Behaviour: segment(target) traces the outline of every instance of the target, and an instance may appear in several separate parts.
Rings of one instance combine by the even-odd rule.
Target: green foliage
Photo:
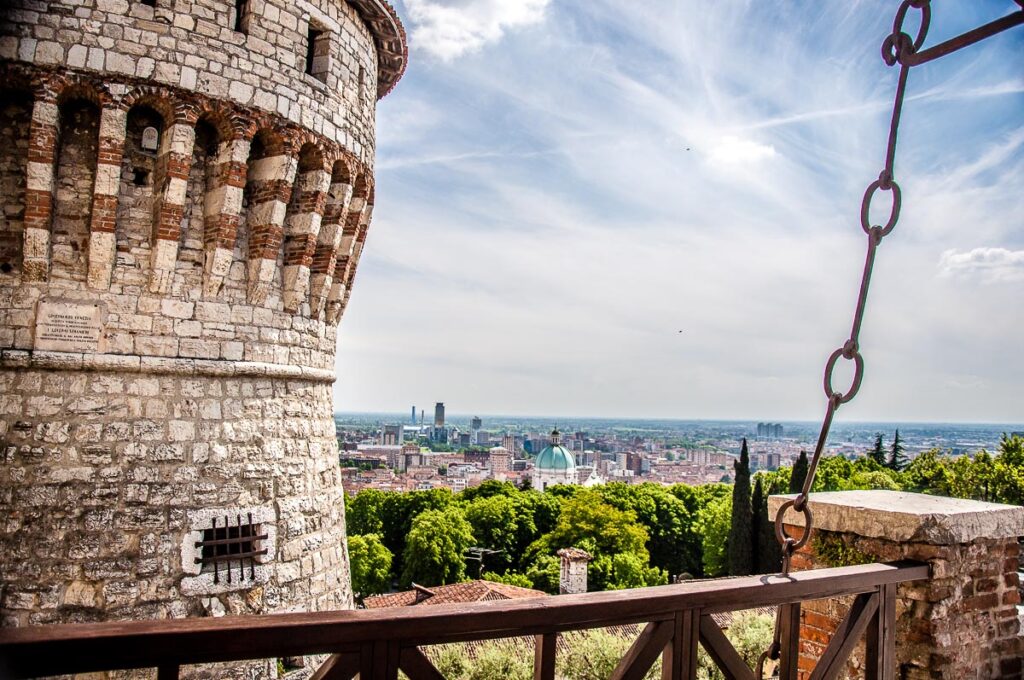
[[[491,680],[498,678],[513,680],[533,680],[533,655],[523,653],[520,642],[514,639],[489,641],[475,645],[472,658],[465,644],[456,643],[425,648],[440,674],[448,680]]]
[[[602,555],[593,560],[588,569],[588,590],[591,582],[595,585],[601,584],[601,589],[614,590],[667,584],[668,580],[666,572],[656,567],[650,567],[641,554],[625,552],[612,555]]]
[[[709,502],[700,512],[698,516],[698,529],[704,539],[702,549],[702,569],[704,577],[715,577],[727,575],[728,567],[727,545],[732,515],[732,501],[731,496],[722,496]]]
[[[560,559],[552,555],[541,555],[529,566],[526,572],[526,577],[530,582],[532,588],[552,594],[558,594],[560,589]]]
[[[752,518],[749,455],[746,439],[742,440],[740,459],[734,463],[735,479],[732,496],[732,515],[727,547],[729,575],[749,575],[753,571],[752,537],[753,516]]]
[[[898,472],[906,468],[908,462],[904,452],[904,448],[897,428],[891,447],[891,451],[888,463],[889,469]]]
[[[488,497],[481,497],[466,506],[465,515],[471,526],[476,545],[497,551],[498,553],[487,556],[486,563],[496,571],[503,573],[508,569],[516,553],[519,519],[514,502],[510,496],[496,495]]]
[[[696,511],[689,508],[685,503],[662,486],[651,483],[629,485],[616,482],[600,486],[595,489],[607,503],[621,510],[632,510],[648,533],[649,539],[647,544],[651,565],[672,574],[699,572],[701,563],[701,537],[695,530]]]
[[[887,466],[887,456],[883,442],[883,436],[881,433],[877,433],[874,445],[868,452],[868,458],[882,467]]]
[[[773,520],[769,518],[767,502],[768,494],[764,492],[763,479],[766,475],[758,474],[755,479],[755,484],[752,499],[753,522],[752,527],[752,548],[754,573],[775,573],[781,568],[781,549],[775,536]]]
[[[556,676],[568,680],[605,680],[611,677],[617,665],[632,644],[632,640],[624,636],[615,634],[605,629],[592,629],[584,631],[575,631],[565,634],[567,644],[565,651],[561,650],[556,658]],[[656,680],[661,677],[660,657],[645,676],[643,680]]]
[[[528,554],[553,556],[560,548],[578,547],[587,551],[595,558],[590,566],[589,589],[604,590],[665,583],[667,579],[665,572],[655,567],[647,568],[650,558],[647,548],[648,535],[633,510],[621,510],[603,501],[599,493],[577,487],[573,495],[563,498],[561,511],[554,529],[540,538],[528,550]],[[527,573],[533,581],[533,571],[528,569]]]
[[[870,555],[844,543],[840,537],[833,535],[823,535],[816,533],[811,542],[811,549],[818,561],[829,567],[851,566],[863,564],[869,564],[879,560],[876,556]]]
[[[809,470],[809,461],[806,451],[801,450],[798,458],[793,467],[791,472],[788,491],[792,494],[800,492],[805,481]]]
[[[412,523],[405,549],[404,568],[401,579],[403,586],[407,587],[413,582],[426,586],[449,584],[463,580],[465,573],[465,563],[463,554],[473,543],[472,528],[458,507],[450,506],[440,510],[426,510],[417,515]]]
[[[360,597],[387,592],[390,588],[393,555],[383,544],[379,535],[373,533],[364,535],[349,535],[348,544],[351,578],[353,591]]]
[[[527,588],[534,588],[532,581],[526,575],[515,572],[507,572],[503,574],[499,574],[495,572],[487,571],[482,574],[481,578],[486,581],[511,585]]]
[[[735,614],[729,627],[725,632],[726,636],[749,667],[753,667],[762,653],[771,645],[775,622],[773,616],[748,612],[740,612]],[[698,680],[725,680],[725,677],[701,647],[698,657]]]

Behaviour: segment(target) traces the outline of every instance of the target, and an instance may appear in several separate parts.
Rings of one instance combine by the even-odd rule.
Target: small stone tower
[[[574,594],[587,592],[588,584],[587,578],[588,572],[588,563],[594,558],[587,552],[578,548],[566,548],[556,551],[560,560],[560,583],[559,594]]]
[[[347,302],[372,211],[375,102],[395,85],[406,66],[405,31],[385,0],[5,0],[0,7],[0,544],[0,616],[5,626],[131,618],[153,618],[334,609],[352,606],[332,399],[337,325]]]

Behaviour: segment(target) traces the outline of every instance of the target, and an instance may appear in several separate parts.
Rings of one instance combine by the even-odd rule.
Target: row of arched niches
[[[54,74],[17,78],[12,69],[0,89],[0,278],[120,292],[148,291],[178,297],[220,298],[230,302],[279,305],[288,310],[337,318],[345,303],[372,211],[373,187],[371,170],[334,142],[274,116],[184,92],[148,86],[129,87]],[[52,186],[48,216],[40,207],[40,181]],[[31,234],[47,239],[44,253]]]

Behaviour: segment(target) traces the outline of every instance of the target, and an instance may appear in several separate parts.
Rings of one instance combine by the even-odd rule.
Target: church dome
[[[560,444],[560,434],[556,428],[551,435],[551,444],[543,449],[536,459],[535,466],[538,470],[560,471],[575,470],[575,458],[573,454]]]

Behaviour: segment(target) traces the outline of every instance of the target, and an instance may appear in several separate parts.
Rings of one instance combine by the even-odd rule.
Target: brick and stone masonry
[[[352,606],[344,538],[344,515],[332,411],[336,335],[373,209],[374,106],[400,79],[407,59],[404,30],[385,0],[6,0],[0,9],[0,617],[6,626],[128,618],[153,618],[331,609]],[[267,536],[243,547],[261,553],[246,563],[210,562],[196,542],[224,538],[206,531],[225,519]]]
[[[930,564],[930,580],[901,585],[898,590],[896,612],[896,678],[903,680],[1021,680],[1024,649],[1019,610],[1019,536],[1024,535],[1024,511],[1022,507],[890,491],[854,491],[811,494],[809,504],[815,528],[811,541],[794,556],[794,570],[878,561],[913,560]],[[850,599],[804,602],[801,611],[801,642],[800,679],[805,680],[850,606]],[[863,677],[863,641],[852,656],[846,677]],[[785,518],[800,526],[787,525],[787,532],[796,537],[802,535],[803,515],[790,512]],[[774,496],[769,499],[769,513],[773,518],[781,503],[793,496]]]

